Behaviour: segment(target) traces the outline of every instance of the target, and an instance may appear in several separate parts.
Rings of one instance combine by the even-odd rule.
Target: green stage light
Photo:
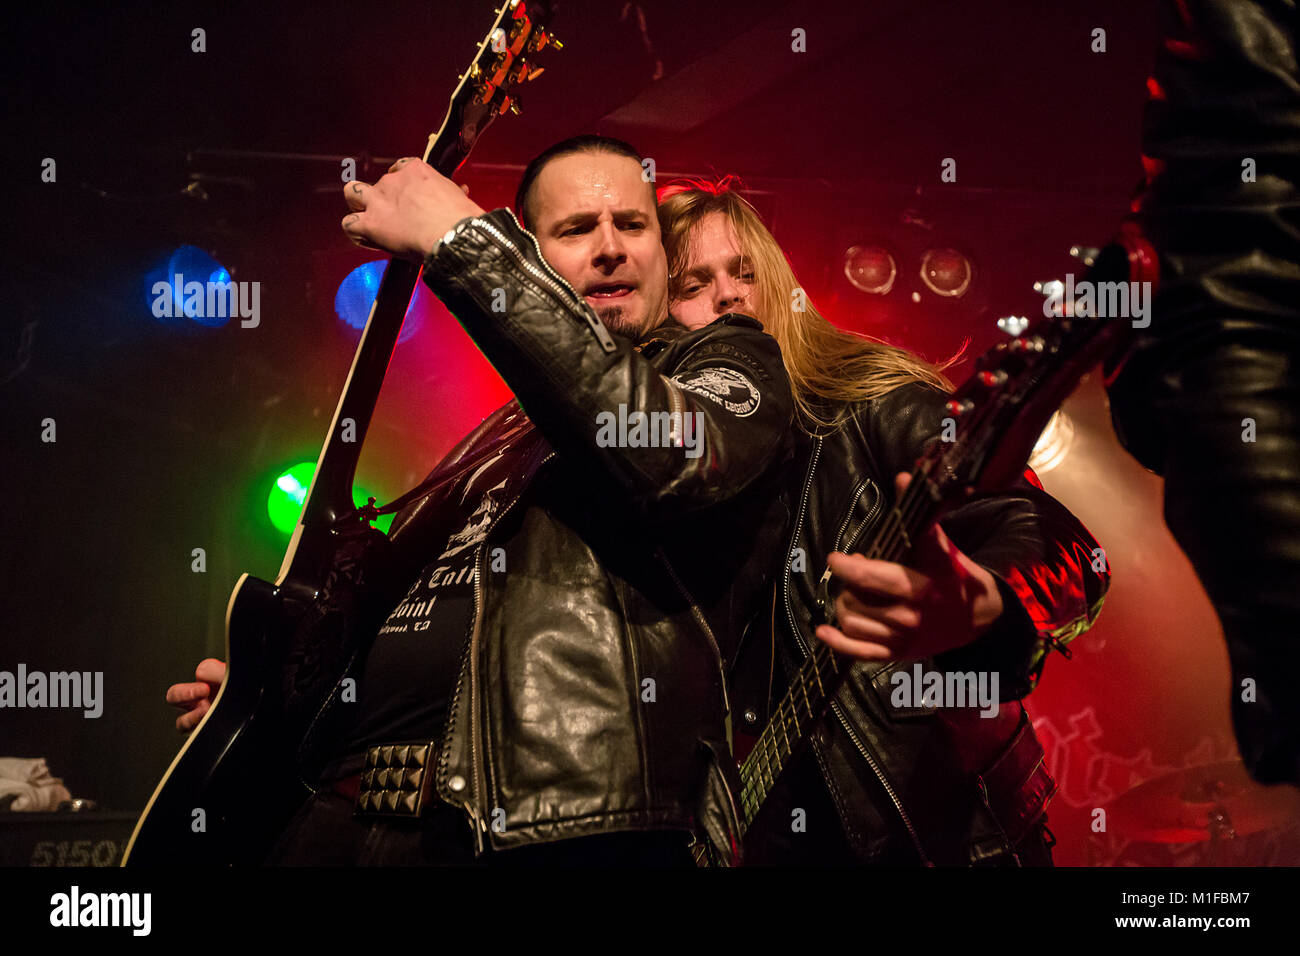
[[[286,536],[291,535],[298,521],[316,466],[313,461],[299,463],[284,471],[275,481],[268,498],[267,508],[270,519],[275,528]],[[364,504],[371,495],[366,489],[353,485],[353,502],[358,506]],[[391,525],[393,514],[380,516],[374,526],[386,533]]]

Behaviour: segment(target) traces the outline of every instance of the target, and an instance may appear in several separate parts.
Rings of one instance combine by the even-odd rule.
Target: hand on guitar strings
[[[483,214],[484,210],[467,197],[467,188],[459,186],[418,158],[406,157],[396,161],[387,173],[372,185],[357,181],[344,184],[345,202],[353,212],[342,219],[343,232],[358,246],[388,253],[394,257],[420,262],[431,252],[436,241],[464,218]]]
[[[1003,603],[994,575],[959,550],[936,523],[917,541],[908,557],[908,565],[835,552],[827,560],[833,576],[843,588],[835,601],[836,625],[819,625],[815,635],[836,651],[863,660],[920,659],[970,643],[987,630],[1003,612]],[[896,488],[900,496],[912,477],[902,472],[896,476]]]

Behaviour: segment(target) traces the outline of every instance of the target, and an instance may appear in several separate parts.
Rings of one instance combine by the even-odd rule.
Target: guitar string
[[[766,789],[770,789],[780,771],[780,767],[773,773],[772,762],[782,763],[792,752],[787,731],[788,719],[795,724],[797,740],[798,726],[796,712],[797,698],[792,687],[760,738],[759,744],[742,765],[741,770],[746,779],[741,798],[755,790],[754,784],[763,784],[762,771],[766,771]],[[928,505],[933,506],[933,499],[922,494],[923,482],[929,482],[925,467],[917,467],[912,474],[912,481],[904,493],[903,499],[891,510],[886,524],[869,550],[874,557],[910,547],[911,537],[905,528],[911,523],[915,532]],[[803,693],[810,718],[816,719],[808,692],[808,669],[812,671],[824,701],[825,690],[820,673],[821,667],[829,664],[838,674],[833,651],[824,642],[820,642],[796,675],[795,682]],[[786,752],[783,756],[773,728],[779,728],[786,743]],[[759,777],[751,776],[755,770],[760,771]]]
[[[930,461],[923,461],[913,470],[911,482],[868,551],[868,556],[877,557],[888,555],[896,558],[911,547],[911,537],[905,529],[910,523],[917,534],[921,529],[920,519],[933,516],[938,509],[937,501],[921,492],[929,482]],[[784,736],[785,709],[793,696],[793,688],[779,707],[774,721],[770,721],[754,750],[741,766],[743,791],[754,790],[752,784],[759,783],[759,805],[783,768],[781,763],[789,757],[790,749],[783,758],[773,729],[775,720],[780,722]],[[820,686],[820,668],[828,664],[835,670],[835,655],[825,643],[820,641],[795,677],[803,683],[806,695],[807,671],[811,668]],[[979,427],[994,411],[994,402],[980,402],[966,423],[970,430]],[[768,782],[762,785],[765,770]]]
[[[921,494],[921,489],[929,484],[929,470],[935,463],[932,458],[923,461],[913,470],[912,480],[899,503],[891,510],[887,525],[876,538],[867,556],[876,557],[889,554],[895,560],[912,545],[911,538],[905,528],[910,523],[917,534],[923,529],[919,519],[926,517],[932,520],[939,510],[939,502]],[[779,721],[784,728],[786,707],[793,711],[797,706],[797,697],[793,686],[760,737],[758,744],[740,768],[743,782],[742,798],[750,807],[745,824],[752,820],[777,775],[781,773],[783,760],[789,757],[788,738],[786,756],[782,756],[773,730],[774,722]],[[808,670],[817,681],[823,705],[827,695],[821,680],[821,668],[828,665],[838,678],[837,655],[823,642],[819,642],[794,678],[805,696],[805,706],[812,710],[808,694]],[[968,432],[984,426],[998,411],[997,401],[978,401],[964,421]],[[763,784],[763,770],[770,782]]]

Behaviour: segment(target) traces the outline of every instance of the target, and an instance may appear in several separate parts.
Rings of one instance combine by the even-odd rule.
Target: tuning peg
[[[541,67],[536,67],[530,69],[525,78],[528,83],[535,79],[543,73],[545,68]]]
[[[521,109],[517,97],[511,97],[508,102],[508,108],[511,113],[515,115],[520,115]]]
[[[540,51],[548,45],[554,46],[557,51],[562,51],[565,46],[548,31],[542,28],[537,28],[531,34],[528,44],[528,52],[535,53]]]

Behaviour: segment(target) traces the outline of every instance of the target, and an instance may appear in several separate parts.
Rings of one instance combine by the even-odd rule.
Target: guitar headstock
[[[1065,308],[1065,314],[1037,319],[1016,337],[999,343],[978,359],[974,373],[954,393],[947,406],[945,428],[917,463],[934,498],[958,501],[973,493],[1003,491],[1023,473],[1027,460],[1050,417],[1088,371],[1104,359],[1133,326],[1127,318],[1069,314],[1076,310]],[[1115,243],[1100,251],[1086,279],[1095,283],[1157,280],[1155,253],[1138,232],[1126,229]]]
[[[451,175],[471,151],[478,137],[492,120],[508,111],[519,113],[518,87],[537,78],[544,70],[536,64],[537,54],[549,47],[559,51],[563,45],[548,31],[554,4],[548,0],[506,0],[470,62],[453,94],[442,127],[431,138],[424,159],[445,175]]]

